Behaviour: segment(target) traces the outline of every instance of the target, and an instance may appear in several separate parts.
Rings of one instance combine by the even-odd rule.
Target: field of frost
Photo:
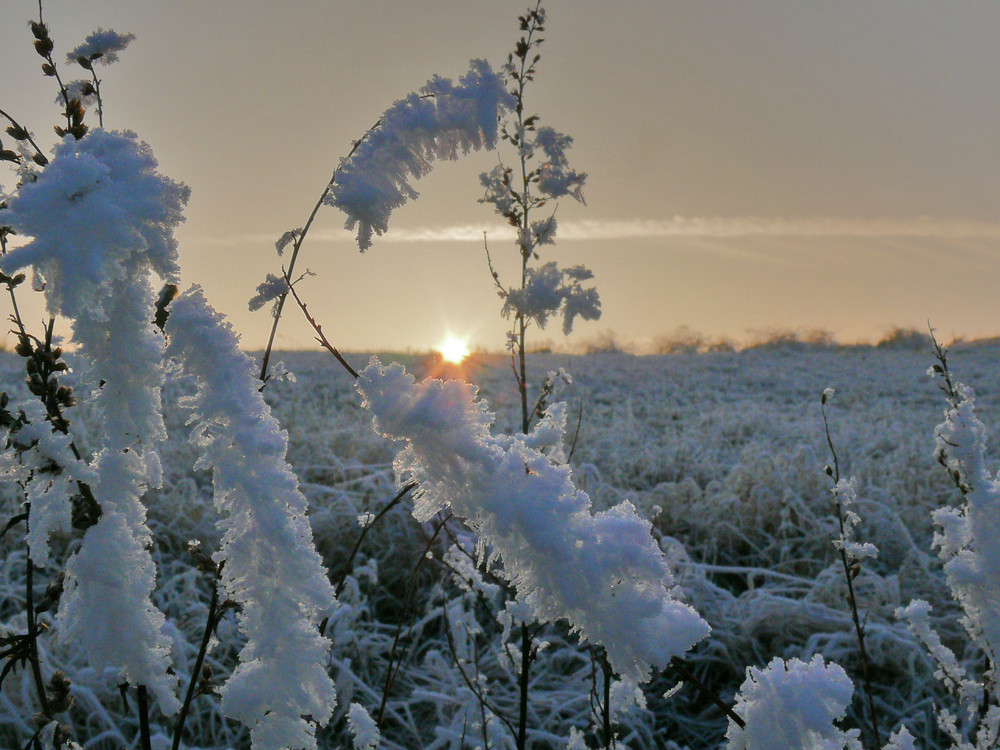
[[[761,347],[740,352],[635,357],[622,353],[530,356],[529,380],[538,384],[546,372],[565,368],[573,380],[566,388],[574,475],[599,510],[629,499],[653,525],[654,536],[674,568],[684,597],[714,630],[685,660],[692,673],[731,704],[749,666],[763,667],[775,656],[808,660],[817,653],[842,665],[859,682],[858,644],[851,623],[844,576],[832,542],[838,527],[825,467],[831,460],[819,406],[824,388],[836,389],[826,408],[842,473],[858,478],[858,537],[880,548],[855,581],[859,609],[864,617],[876,702],[884,727],[905,723],[923,748],[940,746],[934,711],[951,700],[932,676],[935,667],[893,611],[918,597],[932,603],[938,631],[949,645],[965,642],[932,542],[931,510],[961,498],[933,456],[933,432],[943,415],[944,399],[926,373],[932,352],[861,347]],[[290,439],[289,459],[307,499],[317,547],[341,594],[325,628],[333,643],[329,666],[340,693],[335,719],[318,735],[321,747],[346,747],[346,709],[355,701],[382,718],[382,748],[472,748],[488,735],[502,748],[507,732],[474,727],[515,711],[517,698],[515,639],[494,638],[499,627],[482,600],[489,592],[468,577],[474,540],[458,520],[415,522],[409,497],[394,507],[366,535],[354,560],[348,560],[365,524],[394,497],[393,447],[375,433],[350,378],[327,354],[294,352],[279,357],[294,376],[272,381],[263,393]],[[179,670],[194,662],[213,582],[193,541],[209,552],[219,546],[210,475],[192,468],[199,451],[188,443],[187,413],[177,404],[192,387],[175,376],[163,393],[169,438],[161,450],[165,482],[146,497],[159,580],[154,599],[165,614]],[[657,674],[638,694],[624,682],[610,685],[611,712],[623,746],[636,748],[719,747],[724,741],[726,717],[701,691],[672,671]],[[557,624],[542,628],[530,689],[530,746],[564,748],[572,730],[593,726],[603,679],[593,652]],[[70,677],[75,727],[83,748],[131,747],[137,741],[134,714],[121,705],[115,672],[96,674],[72,645],[43,640],[44,659]],[[957,378],[977,386],[979,417],[988,425],[1000,425],[999,344],[955,346],[949,360]],[[519,402],[506,356],[476,356],[462,374],[475,383],[497,413],[497,433],[519,430]],[[19,534],[0,539],[0,631],[23,629],[25,550]],[[245,747],[246,729],[222,716],[216,699],[196,698],[182,747]],[[5,679],[0,702],[0,746],[16,747],[30,734],[31,676],[26,668]],[[214,676],[231,672],[241,643],[232,611],[222,619],[206,660],[201,688],[210,694]],[[23,360],[7,354],[0,361],[5,391],[23,391]],[[436,374],[432,359],[382,354],[382,361],[400,359],[415,373]],[[93,442],[85,410],[71,424],[78,444],[86,451]],[[79,542],[54,545],[56,570]],[[848,724],[863,724],[860,691],[856,691]],[[14,514],[21,498],[9,491],[4,512]],[[165,735],[157,734],[154,714],[153,747],[170,747]],[[368,356],[349,357],[359,367]]]

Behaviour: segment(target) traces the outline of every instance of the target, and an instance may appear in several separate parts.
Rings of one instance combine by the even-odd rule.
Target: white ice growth
[[[287,439],[261,395],[251,360],[239,350],[237,335],[223,317],[209,306],[200,289],[195,287],[173,302],[167,325],[170,354],[196,379],[197,392],[181,404],[194,410],[192,439],[204,452],[197,466],[212,469],[217,509],[224,512],[222,548],[213,558],[224,565],[220,581],[226,596],[240,604],[239,624],[247,639],[235,671],[221,690],[223,712],[249,727],[254,750],[316,747],[313,722],[323,725],[329,720],[336,702],[335,687],[326,670],[330,642],[318,633],[319,618],[334,606],[334,592],[316,549],[307,515],[307,502],[286,459]]]
[[[506,318],[515,313],[537,322],[539,328],[546,328],[549,316],[562,309],[564,335],[571,333],[576,317],[586,320],[596,320],[602,315],[599,295],[594,287],[584,289],[580,282],[592,278],[593,274],[583,266],[574,266],[567,269],[560,269],[555,262],[548,262],[540,266],[527,269],[525,282],[522,287],[503,292],[504,302],[502,313]]]
[[[1000,684],[998,664],[1000,657],[1000,481],[987,470],[985,460],[987,430],[975,414],[975,397],[972,389],[959,383],[956,389],[960,400],[945,412],[945,421],[935,429],[936,453],[963,488],[964,508],[944,507],[934,512],[933,517],[938,527],[933,543],[939,550],[948,584],[964,611],[963,624],[970,636],[989,657],[991,683]]]
[[[817,655],[809,663],[796,659],[786,661],[777,657],[762,669],[747,667],[745,682],[741,685],[734,711],[745,720],[746,728],[741,728],[730,719],[727,735],[729,750],[845,750],[862,750],[858,730],[843,731],[833,723],[843,717],[853,695],[853,686],[845,671],[837,663],[826,664],[821,656]]]
[[[84,461],[77,459],[71,448],[71,437],[52,428],[44,405],[35,397],[31,397],[20,403],[16,411],[21,420],[4,437],[15,449],[0,454],[0,481],[17,481],[25,485],[26,501],[30,503],[30,522],[26,538],[32,562],[40,567],[47,564],[50,550],[49,545],[51,535],[58,531],[68,531],[71,525],[71,509],[70,498],[76,481],[91,483],[96,482],[96,474]]]
[[[917,750],[914,737],[905,726],[901,726],[898,730],[891,735],[887,744],[884,746],[884,750]]]
[[[263,281],[257,286],[255,295],[248,301],[248,310],[253,311],[258,310],[269,302],[274,302],[283,295],[287,293],[289,288],[285,277],[268,273]]]
[[[538,448],[529,446],[532,436],[494,436],[489,432],[493,417],[468,383],[430,379],[418,383],[399,365],[384,366],[374,357],[356,383],[365,407],[373,413],[376,431],[404,444],[394,463],[398,481],[417,480],[414,516],[424,521],[447,506],[479,533],[481,547],[503,561],[505,574],[536,618],[545,621],[565,618],[583,638],[605,647],[612,667],[623,679],[640,682],[648,678],[651,666],[662,667],[709,634],[709,626],[692,608],[672,597],[673,578],[650,532],[650,524],[627,502],[594,515],[589,496],[575,487],[569,466],[553,464]]]
[[[548,197],[553,198],[569,195],[580,202],[584,202],[582,189],[587,177],[587,173],[579,173],[569,168],[569,164],[565,152],[572,145],[573,139],[568,135],[560,133],[549,127],[540,127],[537,132],[534,142],[535,146],[543,151],[547,159],[538,169],[538,182],[539,190]]]
[[[861,519],[852,508],[856,504],[858,496],[856,477],[848,479],[841,478],[832,489],[833,498],[838,507],[838,511],[842,524],[841,532],[833,541],[834,547],[845,552],[849,563],[859,563],[869,559],[875,559],[880,551],[872,542],[857,542],[855,530]]]
[[[376,750],[380,740],[380,733],[374,721],[366,709],[358,703],[352,703],[349,708],[348,717],[348,724],[352,737],[353,745],[356,750]]]
[[[172,236],[188,194],[187,188],[160,175],[150,149],[133,134],[96,130],[80,141],[67,137],[56,148],[50,164],[12,198],[6,218],[19,233],[33,239],[0,260],[0,268],[7,272],[31,263],[47,277],[46,298],[50,310],[70,317],[80,357],[87,363],[81,377],[83,388],[92,390],[99,442],[92,464],[96,476],[91,489],[103,513],[97,523],[86,531],[80,550],[67,561],[65,591],[59,606],[59,638],[79,647],[94,668],[118,668],[125,681],[150,688],[165,713],[177,710],[176,677],[168,673],[170,640],[162,631],[165,619],[150,601],[157,573],[149,551],[152,544],[141,499],[148,488],[161,482],[157,444],[165,438],[160,397],[163,380],[163,338],[152,322],[156,298],[148,282],[151,271],[169,279],[176,275],[176,243]]]
[[[138,253],[151,270],[166,280],[175,280],[179,273],[173,229],[183,220],[181,212],[189,194],[188,188],[159,174],[151,149],[133,133],[95,130],[79,141],[68,135],[56,146],[51,163],[32,181],[25,183],[10,200],[4,220],[23,236],[34,238],[30,242],[9,252],[0,263],[0,269],[8,272],[32,264],[47,278],[47,301],[51,311],[73,319],[95,303],[95,298],[110,297],[111,285],[127,276],[125,261]]]
[[[67,54],[67,62],[74,63],[81,59],[85,60],[89,63],[109,64],[118,61],[118,53],[122,51],[135,39],[135,35],[130,33],[122,34],[110,29],[106,30],[99,26],[95,31],[88,35],[83,42]]]
[[[483,60],[471,60],[469,71],[456,86],[451,80],[436,76],[416,93],[394,103],[382,116],[379,122],[358,145],[352,156],[342,161],[326,200],[326,204],[339,208],[347,215],[346,229],[357,228],[357,242],[362,251],[371,246],[373,233],[380,235],[385,233],[391,212],[418,195],[409,181],[429,174],[435,159],[453,160],[472,150],[496,147],[499,114],[513,106],[513,98],[505,89],[501,77]]]

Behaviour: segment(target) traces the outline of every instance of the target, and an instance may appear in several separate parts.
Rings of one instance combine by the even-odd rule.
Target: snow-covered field
[[[965,643],[932,543],[931,510],[961,498],[933,455],[933,429],[942,419],[945,400],[926,373],[932,352],[871,348],[762,347],[741,352],[637,357],[624,354],[530,355],[529,377],[537,387],[546,371],[565,368],[574,380],[566,391],[571,435],[581,421],[571,460],[577,481],[601,509],[628,499],[653,523],[654,534],[676,569],[684,596],[712,626],[714,632],[686,660],[692,671],[731,703],[748,666],[763,666],[775,656],[803,658],[818,653],[843,665],[856,684],[849,725],[862,727],[859,666],[842,570],[831,541],[837,532],[819,396],[827,386],[837,390],[827,410],[842,473],[859,481],[860,536],[881,550],[855,581],[866,627],[884,739],[903,719],[925,747],[935,747],[934,704],[948,704],[924,652],[893,612],[916,597],[932,602],[946,644]],[[455,582],[469,534],[453,519],[434,537],[435,522],[417,524],[406,499],[368,532],[350,572],[343,569],[361,529],[358,518],[381,509],[394,496],[393,449],[374,433],[349,376],[326,354],[288,352],[279,356],[296,379],[269,383],[264,395],[290,437],[289,458],[307,498],[317,545],[335,583],[344,580],[341,605],[327,627],[335,644],[329,665],[339,691],[337,717],[319,734],[321,747],[341,747],[349,703],[362,703],[374,717],[383,710],[383,748],[443,747],[510,746],[510,728],[491,716],[484,730],[476,687],[499,716],[516,714],[516,637],[504,644],[484,602]],[[147,498],[158,571],[157,602],[167,616],[178,672],[194,662],[212,584],[185,546],[195,539],[210,553],[218,543],[210,476],[191,469],[198,452],[187,443],[186,413],[175,406],[189,385],[171,381],[164,394],[169,439],[162,451],[165,485]],[[594,728],[593,704],[604,686],[591,652],[557,624],[539,632],[544,646],[533,666],[529,726],[536,747],[564,747],[572,727]],[[667,671],[645,686],[645,707],[636,707],[627,690],[611,691],[624,744],[630,747],[716,747],[724,743],[726,718],[690,684],[664,699],[678,675]],[[43,663],[66,672],[72,683],[76,737],[88,748],[134,746],[135,706],[123,709],[114,674],[96,675],[73,648],[42,637]],[[977,389],[979,418],[992,429],[1000,424],[999,343],[955,346],[949,359],[956,377]],[[521,416],[508,358],[482,356],[465,371],[497,413],[497,431],[516,431]],[[24,547],[20,530],[0,539],[0,630],[24,629]],[[215,698],[198,697],[183,738],[188,748],[243,747],[247,741],[243,728],[223,718]],[[19,747],[28,739],[33,685],[27,668],[5,679],[0,710],[0,747]],[[230,672],[240,645],[232,612],[222,622],[208,660],[207,690]],[[0,360],[4,390],[22,391],[22,359],[6,354]],[[81,449],[93,446],[85,410],[72,421]],[[382,355],[382,360],[399,359],[416,373],[433,369],[422,357]],[[76,543],[56,542],[53,571]],[[4,516],[14,515],[20,499],[8,490]]]

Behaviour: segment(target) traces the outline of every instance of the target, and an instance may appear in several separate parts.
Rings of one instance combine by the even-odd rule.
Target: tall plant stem
[[[881,746],[880,732],[870,676],[870,662],[865,641],[865,629],[859,615],[853,582],[856,572],[852,570],[852,566],[845,549],[841,546],[839,553],[848,589],[848,602],[859,648],[859,653],[861,658],[862,678],[864,682],[873,743],[872,748],[878,750]],[[841,539],[845,534],[845,522],[843,510],[837,490],[840,479],[839,460],[831,435],[826,409],[826,397],[824,393],[821,409],[827,443],[833,459],[833,468],[828,467],[828,473],[834,483],[834,495],[837,517]]]
[[[33,576],[34,565],[31,559],[29,549],[26,561],[26,612],[28,633],[29,657],[33,679],[42,713],[47,719],[52,719],[52,713],[45,689],[44,680],[41,669],[37,645],[37,619],[34,605]]]
[[[336,171],[321,194],[309,215],[300,235],[295,239],[286,274],[289,278],[294,271],[296,261],[303,242],[319,210],[329,193],[336,178]],[[266,383],[268,375],[268,369],[270,357],[284,305],[288,295],[287,290],[278,299],[267,344],[263,355],[261,369],[259,377],[262,382]],[[351,151],[353,153],[357,146]]]
[[[179,712],[175,725],[172,750],[179,750],[184,725],[191,705],[196,694],[196,689],[201,673],[211,637],[217,624],[218,594],[218,574],[216,574],[212,589],[212,594],[205,626],[197,657],[192,669],[184,701]]]
[[[602,718],[605,750],[610,750],[614,744],[614,741],[611,722],[610,701],[610,691],[612,680],[612,671],[606,657],[602,663],[603,678],[604,676],[603,693]]]
[[[527,721],[530,681],[530,670],[533,650],[532,639],[528,624],[523,623],[521,633],[521,661],[519,677],[519,710],[518,717],[517,750],[526,750]],[[528,402],[525,336],[527,323],[524,313],[519,311],[516,319],[518,368],[517,377],[521,405],[522,431],[526,434],[530,428]],[[542,0],[538,0],[523,42],[526,46],[520,65],[515,109],[519,133],[524,133],[524,94],[527,81],[528,51],[531,47],[537,24],[537,14]],[[521,178],[521,191],[517,198],[522,208],[520,225],[521,237],[528,237],[530,210],[532,204],[526,154],[523,148],[519,148],[519,158]],[[528,264],[532,252],[530,247],[521,247],[521,288],[526,287]]]
[[[140,736],[141,746],[143,750],[151,750],[151,739],[149,721],[149,710],[146,686],[140,685],[137,690],[138,696],[137,700],[140,726]]]

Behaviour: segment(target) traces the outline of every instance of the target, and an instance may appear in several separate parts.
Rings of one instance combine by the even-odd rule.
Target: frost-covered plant
[[[748,667],[745,680],[740,689],[734,710],[744,718],[745,726],[741,728],[731,721],[727,734],[729,750],[770,750],[777,748],[798,750],[862,750],[858,729],[843,731],[835,723],[844,716],[853,692],[853,685],[844,670],[836,664],[826,664],[821,656],[817,655],[810,661],[774,659],[763,669]]]
[[[995,747],[1000,740],[1000,664],[1000,478],[986,467],[986,428],[976,415],[975,396],[971,388],[953,380],[948,366],[947,349],[934,340],[937,362],[929,371],[944,394],[948,404],[943,421],[935,430],[935,457],[948,473],[965,500],[963,507],[946,506],[934,511],[933,518],[937,529],[933,542],[943,563],[947,583],[963,612],[961,622],[970,640],[985,660],[980,677],[975,676],[940,638],[931,626],[929,602],[916,599],[896,614],[907,621],[912,632],[926,647],[939,667],[935,674],[949,689],[961,708],[958,716],[943,707],[939,712],[939,723],[956,748],[963,750]]]
[[[851,614],[860,654],[873,746],[878,747],[881,743],[878,717],[872,692],[871,672],[872,667],[865,641],[865,624],[867,616],[862,620],[859,611],[854,581],[860,575],[864,561],[876,558],[879,550],[873,543],[859,541],[856,536],[856,528],[861,520],[854,508],[857,502],[857,483],[855,477],[845,478],[841,476],[839,458],[832,439],[827,412],[827,406],[835,393],[831,387],[823,391],[821,398],[821,408],[827,444],[832,458],[832,465],[826,465],[826,472],[833,482],[831,489],[839,532],[833,543],[839,554],[848,591],[847,601]]]
[[[307,502],[298,488],[298,480],[286,462],[287,439],[260,394],[250,358],[238,350],[238,337],[222,316],[212,310],[197,287],[173,302],[167,328],[170,344],[168,352],[197,383],[198,391],[181,405],[194,411],[192,440],[204,451],[198,466],[212,469],[216,507],[225,514],[221,548],[213,557],[221,569],[220,584],[228,597],[240,607],[239,621],[247,640],[241,651],[237,667],[220,691],[224,713],[249,727],[254,748],[316,748],[313,721],[323,726],[331,716],[336,700],[334,685],[326,670],[329,642],[318,633],[319,619],[334,606],[334,591],[315,548],[307,515]]]
[[[66,562],[66,590],[59,608],[60,638],[79,645],[96,668],[111,666],[121,671],[122,680],[151,690],[167,714],[180,706],[174,693],[176,678],[169,673],[169,640],[161,633],[164,618],[151,601],[156,569],[149,552],[151,540],[141,499],[148,487],[159,485],[161,474],[157,446],[165,437],[160,399],[163,377],[163,337],[151,322],[155,299],[148,280],[151,272],[170,279],[176,275],[176,244],[172,237],[188,194],[187,188],[160,175],[149,148],[133,134],[97,130],[80,140],[67,135],[42,173],[14,194],[3,218],[19,233],[33,239],[8,253],[0,263],[5,273],[30,265],[47,279],[46,294],[49,309],[70,318],[74,340],[88,365],[81,375],[96,407],[100,445],[92,461],[94,495],[102,516],[85,534],[81,548]]]
[[[437,75],[418,91],[394,103],[354,145],[348,155],[342,159],[302,227],[285,231],[274,245],[280,256],[290,244],[292,251],[281,277],[269,273],[250,303],[250,309],[255,310],[272,301],[272,326],[261,367],[261,379],[267,381],[270,354],[283,308],[291,288],[298,254],[320,208],[324,205],[336,207],[347,215],[346,228],[357,229],[357,242],[361,252],[371,247],[373,234],[382,235],[387,229],[391,212],[418,195],[410,181],[427,175],[437,159],[453,160],[473,150],[496,147],[498,119],[513,103],[500,78],[485,60],[470,60],[470,70],[457,84]]]
[[[649,525],[628,502],[595,515],[590,510],[590,498],[573,484],[569,467],[554,464],[543,451],[563,440],[565,409],[553,407],[528,435],[494,437],[490,431],[492,416],[475,397],[472,385],[458,381],[426,380],[419,384],[398,365],[384,366],[375,358],[358,379],[358,388],[380,434],[403,445],[395,464],[399,482],[412,478],[418,482],[414,515],[422,521],[447,508],[477,531],[481,558],[502,560],[503,574],[515,587],[519,598],[540,622],[565,618],[582,637],[605,647],[612,667],[627,680],[637,683],[648,679],[651,666],[664,667],[708,634],[708,626],[694,610],[671,596],[671,574],[649,532]]]
[[[453,160],[473,150],[496,147],[498,117],[512,106],[512,98],[504,88],[501,80],[485,60],[472,60],[469,71],[456,85],[450,80],[436,76],[418,91],[393,104],[352,154],[341,162],[324,202],[347,213],[346,229],[358,227],[357,242],[362,252],[371,246],[373,232],[381,235],[387,230],[390,213],[418,195],[409,182],[429,174],[435,159]]]

